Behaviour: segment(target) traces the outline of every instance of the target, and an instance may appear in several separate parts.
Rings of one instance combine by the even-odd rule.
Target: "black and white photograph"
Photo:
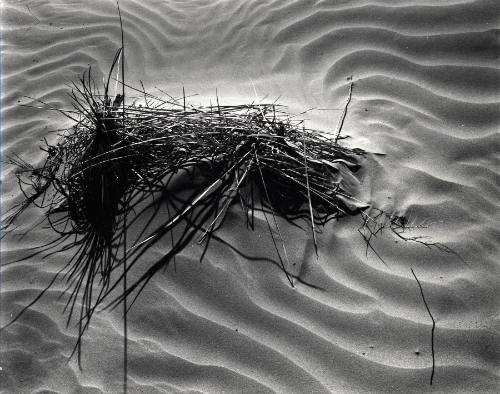
[[[0,394],[197,393],[298,393],[500,393],[500,1],[484,0],[2,0],[0,11],[1,168],[0,285]]]

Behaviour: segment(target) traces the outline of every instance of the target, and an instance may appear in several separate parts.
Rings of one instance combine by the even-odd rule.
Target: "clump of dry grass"
[[[160,98],[131,87],[144,100],[142,105],[126,102],[122,93],[112,99],[109,95],[109,77],[102,95],[89,71],[72,89],[73,110],[63,112],[75,122],[73,127],[61,134],[56,145],[47,144],[45,162],[38,169],[16,157],[11,161],[19,167],[17,175],[26,200],[11,211],[6,222],[8,227],[30,204],[44,209],[48,223],[64,239],[73,239],[76,253],[61,274],[65,278],[70,296],[67,302],[69,324],[76,308],[79,312],[79,343],[95,309],[107,299],[113,307],[124,301],[132,292],[136,297],[156,272],[170,264],[178,253],[198,235],[207,247],[213,234],[222,224],[230,206],[237,202],[241,205],[248,226],[252,228],[255,209],[263,210],[280,265],[290,283],[294,285],[293,275],[289,271],[284,241],[276,217],[280,216],[292,222],[302,219],[309,221],[312,236],[316,245],[316,228],[335,218],[358,212],[362,205],[343,186],[341,174],[358,170],[361,150],[351,150],[341,146],[335,137],[305,127],[305,123],[287,114],[284,107],[273,103],[196,107],[187,105],[185,96]],[[160,193],[170,199],[172,211],[154,230],[144,233],[130,245],[126,244],[127,226],[133,221],[138,208],[154,193]],[[140,264],[140,259],[148,249],[165,237],[170,237],[170,247],[162,258],[147,268],[135,282],[125,285],[119,295],[110,296],[126,278],[128,272]],[[170,185],[182,172],[197,178],[188,197],[181,198],[170,190]],[[111,72],[117,62],[117,53]]]

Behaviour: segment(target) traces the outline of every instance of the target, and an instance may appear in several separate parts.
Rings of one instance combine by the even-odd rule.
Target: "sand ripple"
[[[329,225],[319,237],[320,251],[318,258],[306,232],[289,227],[285,235],[295,273],[315,288],[300,284],[292,290],[276,264],[263,222],[254,233],[244,229],[236,209],[218,235],[234,248],[215,243],[203,264],[198,263],[199,245],[184,251],[177,264],[155,278],[130,313],[129,364],[131,392],[279,392],[283,393],[362,392],[493,392],[499,387],[498,248],[500,142],[499,3],[495,1],[307,1],[123,1],[121,5],[126,33],[126,68],[129,81],[152,89],[156,86],[178,95],[182,84],[202,102],[214,97],[216,87],[224,103],[237,99],[247,101],[266,94],[297,110],[315,107],[332,109],[307,113],[310,123],[333,131],[351,78],[356,84],[344,131],[352,136],[349,144],[386,155],[368,157],[362,187],[369,203],[407,215],[420,233],[454,248],[464,259],[415,244],[404,244],[389,236],[381,236],[374,245],[386,264],[366,249],[357,231],[358,217]],[[98,1],[31,1],[27,3],[10,0],[3,3],[2,153],[15,153],[40,161],[39,140],[70,123],[56,113],[18,106],[38,98],[57,108],[68,106],[67,85],[91,66],[98,81],[104,76],[121,41],[115,3]],[[122,323],[119,311],[98,313],[85,340],[81,372],[73,359],[67,364],[77,333],[72,326],[66,328],[59,296],[65,285],[59,283],[17,323],[1,333],[1,389],[10,392],[119,392],[121,388]],[[2,324],[38,294],[68,258],[67,254],[43,259],[36,255],[20,264],[7,264],[32,252],[26,249],[44,243],[50,234],[37,226],[41,213],[34,210],[19,229],[36,228],[29,235],[8,237],[2,243]],[[431,324],[409,267],[418,274],[437,322],[435,386],[429,388]],[[3,167],[3,209],[21,199],[11,168]]]

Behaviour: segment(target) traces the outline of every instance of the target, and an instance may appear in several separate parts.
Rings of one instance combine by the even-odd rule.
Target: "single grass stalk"
[[[347,113],[347,110],[352,98],[352,96],[353,82],[351,82],[349,86],[349,91],[347,100],[336,128],[335,139],[335,143],[337,143],[339,139]]]
[[[127,299],[125,295],[123,302],[123,324],[124,338],[123,355],[124,359],[123,370],[123,388],[124,394],[127,394],[128,382],[128,338]],[[121,39],[121,59],[122,101],[122,125],[124,134],[126,133],[125,120],[125,56],[124,33],[122,17],[118,0],[117,2],[118,12],[120,21]],[[123,211],[123,289],[123,293],[125,294],[128,287],[127,282],[127,214],[128,208],[126,205]]]
[[[421,296],[427,311],[432,321],[431,340],[432,365],[432,370],[430,378],[430,385],[432,385],[435,371],[435,363],[434,340],[434,333],[436,325],[436,323],[425,298],[422,286],[413,269],[411,267],[411,271],[414,277],[418,284],[420,290]]]

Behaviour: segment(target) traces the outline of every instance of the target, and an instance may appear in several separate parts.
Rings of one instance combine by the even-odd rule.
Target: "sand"
[[[443,392],[497,392],[500,386],[499,259],[500,138],[499,7],[498,1],[242,1],[121,1],[125,29],[127,80],[138,86],[141,79],[148,90],[163,89],[179,95],[184,85],[194,104],[215,100],[215,88],[222,103],[242,103],[265,97],[277,99],[292,112],[321,107],[305,114],[309,126],[334,131],[352,79],[355,87],[343,131],[351,137],[346,144],[384,155],[368,155],[361,175],[360,196],[372,205],[406,215],[413,224],[424,227],[415,232],[452,247],[461,257],[399,240],[387,233],[373,243],[386,265],[366,249],[358,231],[359,216],[329,224],[318,237],[319,253],[316,257],[310,233],[281,223],[295,272],[318,289],[299,284],[292,290],[280,268],[265,259],[276,258],[262,219],[254,232],[247,230],[236,208],[218,234],[236,249],[213,243],[203,264],[198,261],[201,246],[194,244],[181,253],[175,265],[154,277],[129,314],[129,393],[201,392],[208,393]],[[35,163],[44,155],[38,148],[43,138],[55,139],[49,131],[71,125],[56,112],[18,106],[34,97],[58,107],[68,106],[67,83],[78,78],[90,65],[99,78],[106,73],[121,40],[114,1],[4,1],[2,5],[2,155],[17,153]],[[122,319],[120,310],[96,314],[84,339],[81,371],[74,358],[68,361],[78,330],[65,327],[64,302],[59,296],[64,284],[58,283],[17,322],[0,333],[0,389],[6,393],[105,393],[122,391]],[[54,236],[38,224],[42,213],[32,210],[23,219],[17,232],[2,239],[1,326],[39,293],[72,252],[10,264]],[[22,198],[11,167],[2,167],[2,211]],[[436,322],[434,383],[429,385],[432,364],[430,336],[432,324],[410,269],[417,274]]]

